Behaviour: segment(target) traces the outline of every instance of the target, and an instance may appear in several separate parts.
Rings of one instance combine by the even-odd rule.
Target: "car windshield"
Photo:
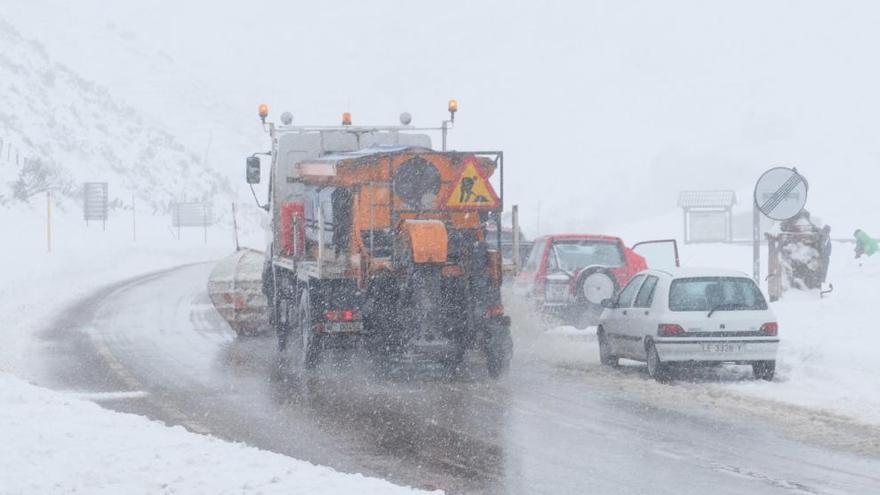
[[[569,271],[592,265],[613,266],[623,266],[623,257],[617,241],[589,240],[567,240],[554,242],[553,247],[556,260],[551,259],[551,263],[558,263],[557,269]]]
[[[709,311],[721,309],[728,310],[767,310],[767,304],[761,292],[753,280],[743,277],[695,277],[674,280],[670,286],[669,301],[669,308],[673,311]]]

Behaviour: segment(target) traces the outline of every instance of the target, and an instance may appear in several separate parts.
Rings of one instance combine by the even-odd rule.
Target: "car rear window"
[[[598,265],[615,267],[622,266],[624,262],[619,243],[614,241],[594,240],[562,240],[554,242],[553,247],[559,262],[559,268],[566,270],[573,270],[592,265]]]
[[[735,310],[767,310],[767,304],[760,290],[752,279],[741,277],[694,277],[673,280],[669,294],[669,307],[671,311],[710,311],[714,309]]]

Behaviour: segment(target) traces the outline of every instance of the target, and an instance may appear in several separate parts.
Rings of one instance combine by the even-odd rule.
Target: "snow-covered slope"
[[[34,387],[5,373],[0,373],[0,420],[5,425],[0,431],[0,462],[7,468],[0,472],[0,490],[4,493],[84,493],[99,494],[144,493],[169,494],[173,493],[344,494],[414,494],[427,492],[393,485],[389,482],[356,474],[346,474],[274,453],[191,433],[179,426],[169,427],[139,416],[110,411],[71,395]]]
[[[253,202],[242,173],[244,157],[258,150],[265,150],[268,140],[260,125],[256,113],[257,106],[267,96],[252,86],[268,79],[241,65],[242,54],[253,53],[243,46],[247,40],[239,38],[233,41],[229,26],[220,24],[214,17],[220,10],[243,11],[243,8],[196,2],[182,4],[167,2],[110,4],[98,1],[69,3],[50,0],[33,0],[1,15],[20,32],[40,41],[55,61],[72,68],[86,79],[98,82],[135,109],[146,122],[155,123],[170,133],[182,144],[192,150],[213,169],[226,176],[240,201]],[[205,70],[202,60],[223,59],[221,70]],[[217,37],[242,46],[241,50],[232,50],[216,42]],[[272,114],[278,116],[278,109],[272,104]],[[233,24],[241,25],[237,17]]]
[[[217,200],[231,191],[225,178],[204,164],[202,156],[182,144],[171,134],[146,120],[133,108],[118,100],[105,88],[81,77],[73,70],[54,61],[40,43],[25,38],[11,25],[0,19],[0,138],[4,149],[0,156],[0,201],[6,204],[16,201],[27,201],[35,194],[49,189],[75,199],[83,181],[109,182],[111,199],[125,202],[133,191],[156,210],[161,211],[172,201],[193,200]]]

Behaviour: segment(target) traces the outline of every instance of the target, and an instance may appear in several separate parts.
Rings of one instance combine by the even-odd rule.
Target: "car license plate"
[[[564,284],[549,284],[546,288],[546,300],[554,302],[566,300],[568,295],[568,285]]]
[[[703,353],[704,352],[715,353],[734,353],[743,351],[745,347],[745,344],[739,343],[701,343]]]

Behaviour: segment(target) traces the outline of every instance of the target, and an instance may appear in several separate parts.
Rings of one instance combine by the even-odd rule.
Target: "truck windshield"
[[[672,282],[669,295],[669,307],[671,311],[709,311],[720,308],[726,310],[767,310],[767,304],[761,292],[753,280],[743,277],[695,277],[678,279]]]
[[[552,255],[550,261],[551,265],[558,261],[558,269],[569,271],[592,265],[610,266],[614,267],[623,265],[623,257],[618,243],[614,241],[592,240],[565,240],[554,242],[553,247],[556,260]]]

